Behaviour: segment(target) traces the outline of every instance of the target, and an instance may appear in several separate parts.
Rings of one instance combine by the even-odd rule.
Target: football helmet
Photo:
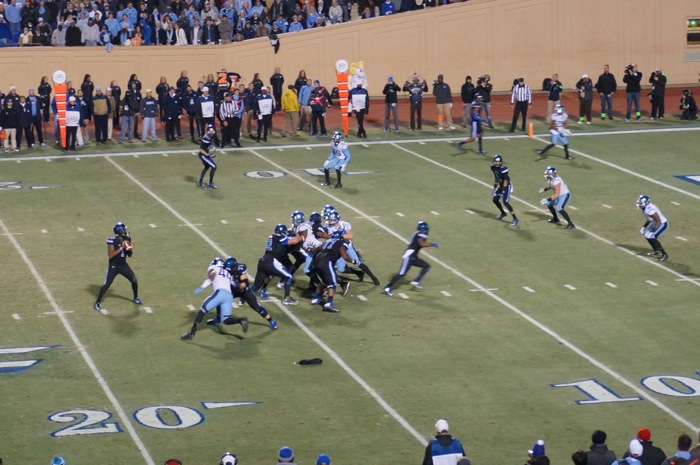
[[[321,214],[320,214],[316,212],[312,212],[309,218],[309,221],[313,224],[320,224],[322,220]]]
[[[287,227],[283,224],[279,224],[275,227],[274,232],[274,234],[279,235],[287,235],[288,231]]]
[[[553,178],[557,175],[557,169],[551,166],[549,166],[544,170],[544,175],[545,179],[549,180]]]
[[[336,210],[334,206],[328,204],[323,208],[322,213],[322,217],[325,219],[327,219],[331,212],[337,211]]]
[[[128,230],[127,226],[123,223],[121,222],[117,222],[114,227],[113,231],[115,235],[124,237],[128,235]]]
[[[341,230],[336,230],[331,234],[331,238],[334,239],[342,239],[343,237],[343,231]]]
[[[213,124],[209,124],[207,127],[207,132],[211,135],[215,134],[216,130],[215,131],[215,126]]]
[[[419,221],[417,225],[417,231],[422,232],[428,232],[429,230],[429,225],[427,222],[423,221]]]
[[[222,457],[219,465],[238,465],[238,460],[236,456],[236,455],[229,453],[231,452],[226,452]]]
[[[651,202],[650,203],[650,198],[646,195],[641,194],[637,199],[636,204],[637,208],[642,209],[646,208]]]
[[[227,270],[231,271],[238,263],[236,259],[234,257],[230,257],[228,258],[227,258],[224,264],[224,268]]]
[[[211,266],[215,266],[217,267],[224,268],[224,261],[220,257],[216,257],[212,260],[211,265]]]
[[[564,106],[560,104],[557,104],[555,107],[555,112],[558,114],[560,114],[564,112]]]
[[[495,155],[493,159],[493,164],[496,166],[502,166],[503,162],[503,160],[501,156],[499,155]]]
[[[329,225],[337,225],[341,218],[340,214],[336,211],[332,211],[328,216],[327,220]]]
[[[290,219],[291,219],[293,225],[297,225],[302,224],[305,220],[305,216],[303,212],[299,211],[294,211],[291,215]]]
[[[333,134],[332,138],[332,142],[334,146],[338,146],[341,141],[342,141],[343,137],[341,133],[337,131]]]

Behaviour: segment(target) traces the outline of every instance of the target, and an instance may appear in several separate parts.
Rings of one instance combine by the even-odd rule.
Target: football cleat
[[[560,220],[557,218],[551,218],[546,221],[550,223],[556,224],[560,223]]]
[[[144,305],[144,303],[141,299],[137,298],[134,298],[133,301],[135,304],[140,305]]]
[[[245,317],[243,317],[239,323],[241,326],[244,334],[248,332],[249,326],[248,319]]]
[[[340,310],[336,308],[332,302],[327,302],[323,307],[323,311],[328,312],[336,313]]]
[[[206,188],[206,185],[202,182],[201,181],[197,183],[197,186],[201,188]]]
[[[350,283],[349,281],[345,281],[340,284],[342,291],[342,295],[345,296],[348,294],[350,287]]]
[[[343,187],[341,183],[337,183],[334,187],[334,188],[338,189],[336,188],[341,188]]]
[[[663,253],[659,259],[660,262],[666,261],[669,257],[666,253]]]
[[[415,289],[420,291],[424,290],[423,286],[422,285],[419,281],[411,281],[411,283],[410,283]]]
[[[271,319],[270,321],[269,319],[269,325],[270,329],[274,330],[278,329],[278,324],[275,320]]]
[[[517,218],[512,221],[511,226],[517,226],[518,222],[519,224],[519,218],[518,220]]]
[[[322,300],[320,296],[321,295],[314,295],[312,298],[310,303],[313,305],[321,304]]]
[[[379,286],[380,284],[380,282],[378,278],[374,277],[372,277],[373,284],[376,286]]]
[[[641,194],[637,199],[636,204],[636,205],[638,209],[643,209],[647,207],[651,202],[650,203],[650,198],[646,195]]]
[[[461,150],[464,144],[464,142],[462,141],[456,143],[456,148],[459,150]]]
[[[647,256],[653,256],[658,255],[662,252],[658,251],[652,251],[647,253]]]
[[[389,296],[392,297],[394,296],[393,292],[390,287],[385,287],[383,290],[384,293]]]
[[[182,335],[181,338],[183,340],[190,340],[194,339],[195,335],[195,333],[190,330],[189,331]]]
[[[285,285],[284,286],[284,282],[280,281],[277,285],[277,288],[280,289],[284,289]]]
[[[501,213],[497,219],[499,221],[500,221],[507,216],[507,213],[503,212],[504,213]]]
[[[326,182],[325,181],[321,183],[321,186],[330,186],[331,184],[332,183]]]
[[[268,295],[266,290],[265,289],[261,289],[259,292],[260,296],[261,299],[266,300],[268,299]]]
[[[214,189],[218,189],[218,186],[217,185],[213,183],[209,183],[208,186],[210,188]]]
[[[483,150],[479,150],[478,153],[481,154],[487,154],[487,151]]]
[[[299,303],[299,301],[295,300],[290,296],[286,296],[282,302],[285,305],[298,305]]]
[[[99,302],[95,302],[93,306],[93,309],[99,311],[103,310]]]
[[[365,274],[365,272],[363,271],[359,271],[357,276],[358,278],[358,282],[363,282]]]
[[[575,225],[571,222],[569,222],[566,227],[566,229],[575,229]]]

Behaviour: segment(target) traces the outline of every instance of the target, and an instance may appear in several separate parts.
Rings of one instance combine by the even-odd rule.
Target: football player
[[[545,169],[544,176],[547,182],[547,187],[540,188],[538,192],[542,193],[551,190],[555,192],[549,197],[543,199],[539,202],[543,205],[546,205],[553,216],[548,222],[557,224],[560,223],[557,212],[561,213],[562,217],[567,221],[566,229],[575,229],[575,225],[572,222],[567,212],[564,210],[571,197],[570,191],[562,178],[558,175],[557,170],[550,166]]]
[[[360,270],[351,269],[346,266],[346,261],[342,258],[337,261],[336,265],[339,272],[344,273],[348,272],[357,276],[359,281],[363,280],[365,273],[371,278],[375,286],[378,286],[380,283],[378,279],[372,272],[366,264],[362,262],[357,252],[352,243],[354,236],[351,223],[341,220],[340,214],[334,210],[328,214],[326,231],[329,235],[336,231],[340,231],[343,239],[347,240],[347,254],[354,259],[354,263]],[[347,294],[347,289],[343,288],[343,295]]]
[[[402,262],[398,272],[384,288],[384,293],[393,297],[393,292],[392,288],[400,278],[406,275],[411,266],[422,268],[415,280],[411,281],[411,285],[418,290],[424,290],[421,281],[430,268],[430,264],[418,257],[420,250],[425,247],[429,247],[440,248],[437,242],[428,242],[429,228],[429,224],[424,221],[419,221],[416,232],[414,232],[410,240],[409,245],[402,256]]]
[[[513,209],[509,202],[510,197],[513,190],[513,186],[509,176],[509,169],[503,163],[503,158],[499,155],[495,155],[491,166],[491,170],[494,175],[494,179],[493,196],[492,200],[501,213],[497,219],[499,221],[503,220],[507,215],[500,203],[501,199],[513,218],[510,226],[515,226],[520,222],[515,214]]]
[[[229,257],[224,263],[224,268],[231,273],[231,291],[234,298],[240,298],[242,302],[246,303],[262,317],[266,320],[270,328],[274,330],[278,329],[278,324],[264,307],[260,305],[249,281],[248,270],[246,265],[237,261],[234,257]]]
[[[458,149],[462,149],[463,145],[478,140],[478,153],[482,154],[486,154],[487,152],[483,150],[482,140],[483,136],[483,132],[482,123],[486,122],[479,114],[481,110],[481,105],[475,102],[472,107],[471,122],[471,132],[470,137],[457,143],[456,145]]]
[[[571,134],[567,127],[568,116],[563,105],[557,104],[554,112],[551,116],[550,125],[550,144],[543,149],[537,151],[537,155],[544,155],[548,150],[553,148],[560,140],[564,148],[565,154],[565,159],[574,159],[570,155],[568,149],[569,144],[567,136]]]
[[[291,298],[290,293],[292,282],[292,276],[283,263],[288,252],[288,247],[303,242],[303,238],[298,235],[289,238],[287,227],[283,224],[278,224],[275,228],[273,234],[268,237],[265,251],[263,256],[259,259],[253,287],[255,292],[261,291],[265,285],[269,282],[271,276],[277,276],[284,282],[284,300],[281,302],[286,305],[298,305],[298,301]]]
[[[218,324],[222,322],[227,325],[240,324],[244,333],[248,331],[248,322],[247,318],[237,318],[232,316],[232,309],[233,297],[231,292],[232,278],[231,273],[224,268],[224,261],[217,256],[211,263],[207,270],[207,277],[199,287],[194,291],[193,295],[198,295],[202,290],[211,285],[213,288],[213,293],[204,300],[195,318],[195,320],[190,330],[180,337],[184,340],[192,340],[195,336],[198,326],[208,312],[214,309],[218,309],[221,313],[215,318],[207,321],[207,325],[211,325]]]
[[[347,241],[343,239],[341,231],[337,230],[332,234],[330,239],[323,243],[321,250],[315,255],[312,265],[312,269],[320,279],[315,293],[311,301],[312,306],[313,305],[322,303],[322,298],[324,287],[327,293],[327,300],[323,305],[323,311],[332,312],[340,311],[334,306],[333,301],[338,280],[335,270],[337,261],[342,258],[355,265],[356,261],[347,254],[348,246]],[[344,288],[344,295],[348,292]]]
[[[94,310],[101,310],[101,301],[117,275],[121,275],[130,281],[132,287],[133,297],[133,302],[140,306],[144,304],[138,296],[138,281],[133,271],[127,263],[127,257],[131,257],[133,253],[134,245],[129,232],[127,226],[121,222],[117,222],[113,229],[114,235],[107,239],[109,263],[107,273],[104,283],[100,289],[96,300],[93,306]]]
[[[208,170],[212,169],[209,176],[209,182],[208,187],[215,189],[219,187],[213,183],[214,176],[217,170],[217,166],[213,159],[215,156],[216,145],[215,144],[216,131],[214,125],[208,125],[206,134],[202,137],[198,155],[204,166],[199,179],[198,186],[202,188],[207,187],[203,182],[204,177]]]
[[[669,258],[663,247],[658,239],[668,228],[668,221],[655,204],[653,204],[648,196],[644,195],[640,195],[636,202],[637,208],[641,210],[646,220],[640,232],[647,240],[652,247],[653,251],[646,254],[650,256],[659,256],[659,260],[663,262]]]
[[[345,170],[351,159],[351,155],[347,143],[343,141],[343,137],[341,133],[336,131],[332,137],[331,148],[331,152],[324,164],[324,168],[325,182],[322,183],[323,186],[327,186],[331,185],[329,173],[331,169],[335,169],[337,176],[337,183],[335,184],[335,188],[342,188],[341,175],[341,171]]]

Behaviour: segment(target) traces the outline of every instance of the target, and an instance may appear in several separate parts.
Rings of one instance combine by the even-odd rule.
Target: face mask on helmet
[[[303,212],[297,211],[296,211],[292,213],[291,217],[290,217],[293,224],[296,225],[302,224],[305,220],[305,216]]]

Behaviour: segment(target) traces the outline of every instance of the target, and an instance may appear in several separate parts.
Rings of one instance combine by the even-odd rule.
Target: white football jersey
[[[657,214],[662,224],[667,223],[667,219],[660,211],[657,206],[650,202],[643,210],[643,214],[650,223],[656,223],[652,215]]]
[[[302,245],[302,249],[306,251],[322,246],[322,242],[317,238],[315,236],[313,232],[313,225],[309,222],[307,222],[297,226],[297,233],[301,233],[302,231],[306,231],[306,236]]]
[[[331,143],[333,156],[338,159],[344,160],[347,158],[346,153],[348,149],[348,145],[345,141],[341,141],[336,145],[333,143]]]
[[[350,223],[342,220],[340,220],[337,224],[333,225],[334,226],[328,225],[326,227],[326,231],[327,231],[329,235],[338,230],[341,230],[345,232],[351,231],[352,227]]]
[[[558,185],[560,186],[559,195],[561,197],[567,194],[569,194],[570,191],[569,191],[568,187],[562,178],[558,176],[555,176],[549,183],[551,188],[554,189],[554,186]]]
[[[568,115],[565,111],[560,114],[555,112],[551,116],[551,121],[552,119],[555,123],[555,128],[558,130],[562,129],[568,119]]]
[[[212,280],[212,285],[215,290],[225,290],[230,292],[231,282],[231,275],[229,271],[223,268],[217,266],[211,265],[207,270],[207,275],[210,276],[212,272],[216,272],[215,276]]]

